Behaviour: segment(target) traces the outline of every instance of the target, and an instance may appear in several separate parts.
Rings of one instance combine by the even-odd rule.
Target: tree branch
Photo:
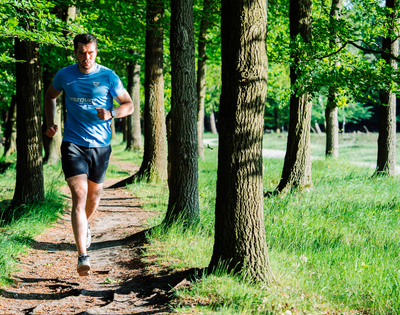
[[[338,53],[347,46],[348,42],[345,43],[345,44],[336,51],[326,55],[320,57],[309,59],[304,60],[306,61],[317,60],[321,60],[325,58],[327,58],[334,55]]]
[[[365,52],[371,53],[374,54],[379,54],[383,57],[386,58],[390,58],[397,61],[398,62],[400,62],[400,58],[399,57],[392,54],[386,52],[381,49],[380,50],[376,50],[369,48],[362,47],[362,46],[352,41],[348,41],[348,43],[361,50]]]

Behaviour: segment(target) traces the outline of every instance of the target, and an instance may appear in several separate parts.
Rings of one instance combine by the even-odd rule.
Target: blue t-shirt
[[[73,64],[58,71],[53,80],[53,85],[56,90],[65,92],[65,98],[67,113],[67,118],[64,127],[64,133],[63,140],[85,147],[104,147],[110,145],[111,133],[111,120],[103,121],[98,118],[96,108],[105,108],[110,111],[113,107],[113,98],[122,94],[125,90],[119,77],[110,69],[95,63],[94,69],[89,73],[82,73],[78,68],[78,64]]]

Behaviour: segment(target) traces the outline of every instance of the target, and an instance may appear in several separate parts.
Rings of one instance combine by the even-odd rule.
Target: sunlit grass
[[[312,161],[312,175],[314,190],[264,199],[265,226],[271,266],[276,280],[269,288],[249,283],[240,277],[227,274],[222,268],[214,275],[202,275],[201,270],[207,267],[212,254],[217,171],[217,147],[205,149],[205,159],[199,162],[199,194],[201,222],[198,227],[184,230],[179,224],[165,231],[161,226],[168,203],[168,188],[166,183],[154,184],[139,182],[128,187],[141,201],[145,210],[157,213],[147,222],[147,227],[157,226],[149,235],[149,244],[145,246],[144,258],[168,269],[200,268],[199,273],[192,286],[176,291],[172,304],[177,313],[194,314],[399,314],[400,306],[400,214],[400,203],[398,193],[399,177],[383,177],[371,178],[373,169],[352,164],[357,161],[376,163],[376,134],[351,134],[342,136],[339,161],[324,158],[325,135],[311,135],[312,155],[319,158]],[[21,221],[17,227],[8,226],[0,238],[0,269],[5,271],[0,276],[3,285],[7,281],[9,273],[15,267],[13,258],[25,250],[36,234],[41,232],[38,220],[49,222],[54,219],[32,208],[25,224]],[[45,177],[49,207],[62,208],[56,192],[63,179],[59,166],[45,166]],[[264,159],[264,191],[273,190],[279,183],[283,165],[283,159]],[[15,172],[15,165],[0,176],[0,199],[12,199]],[[126,152],[120,138],[113,146],[114,159],[133,161],[141,163],[141,152]],[[264,147],[283,151],[286,146],[286,134],[269,134],[264,137]],[[114,168],[110,176],[118,175],[120,168]],[[205,139],[214,139],[216,135],[208,134]],[[35,227],[35,231],[31,230],[24,224]],[[55,187],[50,195],[50,186]]]
[[[49,166],[44,166],[45,194],[45,201],[40,201],[27,205],[24,211],[24,215],[17,220],[5,225],[0,228],[0,288],[11,283],[11,274],[17,269],[17,260],[19,256],[27,251],[30,245],[34,242],[34,238],[41,233],[60,216],[66,205],[59,188],[64,182],[60,164]],[[16,174],[15,166],[11,166],[2,174],[0,174],[0,197],[1,201],[0,210],[0,219],[2,214],[6,210],[13,196]]]
[[[312,174],[314,189],[308,192],[290,194],[284,197],[278,196],[264,199],[265,225],[271,266],[277,281],[269,289],[250,284],[237,277],[222,272],[218,275],[200,276],[191,287],[177,291],[174,303],[176,312],[184,314],[289,314],[398,314],[400,307],[399,270],[400,258],[400,205],[398,193],[400,178],[371,178],[372,172],[371,167],[362,167],[351,163],[358,156],[372,155],[370,143],[376,138],[371,133],[369,138],[354,140],[357,146],[353,145],[352,158],[335,160],[320,158],[312,162]],[[201,225],[194,230],[184,231],[178,226],[168,231],[160,230],[149,236],[150,244],[146,249],[147,256],[156,258],[157,263],[170,268],[206,268],[211,258],[213,239],[213,215],[215,204],[215,190],[217,163],[217,148],[205,151],[205,160],[199,162],[199,185]],[[283,165],[283,159],[264,159],[264,191],[274,189],[279,182]],[[286,142],[280,135],[270,135],[268,141],[274,149],[280,148],[279,141]],[[323,147],[323,138],[318,138]],[[364,153],[363,142],[366,147]]]

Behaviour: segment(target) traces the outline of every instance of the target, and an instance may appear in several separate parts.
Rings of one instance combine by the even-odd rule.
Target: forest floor
[[[91,276],[79,277],[76,271],[77,255],[70,219],[70,209],[71,205],[69,188],[63,185],[62,192],[69,200],[69,204],[63,216],[50,228],[36,238],[28,253],[20,258],[18,272],[13,276],[14,284],[0,292],[0,314],[63,314],[167,314],[172,312],[169,304],[171,293],[174,289],[189,284],[190,270],[173,270],[153,264],[151,257],[143,257],[143,246],[146,241],[144,224],[147,218],[156,213],[143,210],[139,199],[123,188],[111,189],[105,188],[103,192],[99,208],[90,220],[92,244],[88,252],[92,266]],[[118,180],[107,180],[104,187],[114,184]]]

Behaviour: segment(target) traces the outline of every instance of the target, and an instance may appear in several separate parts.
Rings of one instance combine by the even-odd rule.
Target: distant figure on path
[[[61,146],[62,160],[62,168],[72,196],[72,210],[71,219],[73,231],[78,253],[78,260],[77,271],[80,276],[88,276],[91,268],[87,249],[92,241],[88,221],[98,207],[111,152],[111,119],[129,116],[133,111],[133,104],[130,96],[123,86],[119,77],[110,69],[96,63],[97,49],[97,38],[91,34],[79,34],[74,39],[74,53],[78,62],[58,71],[48,89],[45,96],[45,111],[47,126],[46,136],[54,137],[59,128],[54,123],[57,97],[64,91],[67,111],[67,117],[64,127],[63,141]],[[113,98],[117,101],[119,106],[113,110]]]

